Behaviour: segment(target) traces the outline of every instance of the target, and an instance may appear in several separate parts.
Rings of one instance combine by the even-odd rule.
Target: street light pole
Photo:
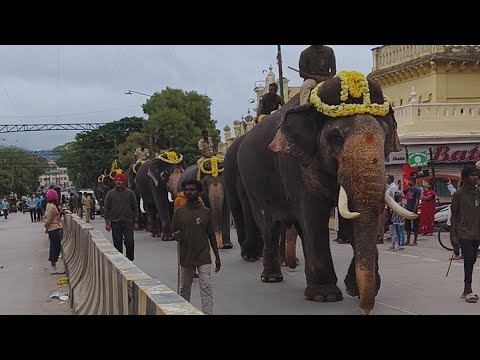
[[[151,97],[152,95],[136,91],[132,90],[129,89],[129,90],[125,92],[125,94],[132,95],[134,93],[146,96]]]
[[[282,61],[281,52],[281,45],[277,45],[278,52],[277,54],[277,58],[279,70],[279,80],[280,92],[280,96],[284,99],[283,77]]]

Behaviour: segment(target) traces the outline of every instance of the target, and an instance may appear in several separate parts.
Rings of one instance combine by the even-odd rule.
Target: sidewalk
[[[73,315],[69,300],[50,299],[50,295],[56,292],[63,293],[69,293],[69,286],[57,286],[57,280],[67,275],[51,275],[51,266],[48,260],[49,244],[48,235],[44,233],[43,223],[32,223],[28,213],[24,214],[17,212],[8,215],[8,219],[0,218],[0,315]],[[59,259],[56,267],[64,269],[63,259]]]

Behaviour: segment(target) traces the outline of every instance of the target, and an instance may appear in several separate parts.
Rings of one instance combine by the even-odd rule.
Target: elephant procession
[[[230,240],[231,222],[233,218],[243,261],[251,263],[263,258],[263,270],[259,278],[265,283],[283,282],[282,265],[294,269],[299,263],[295,253],[297,237],[300,237],[304,255],[307,286],[304,292],[305,299],[317,302],[332,302],[342,300],[343,296],[338,286],[330,249],[329,222],[333,209],[338,207],[338,213],[347,222],[354,255],[344,280],[347,294],[359,298],[359,306],[367,315],[373,308],[380,284],[376,235],[382,213],[387,206],[405,219],[414,219],[418,216],[401,206],[385,193],[385,157],[400,148],[394,111],[378,84],[355,71],[341,71],[333,77],[321,81],[310,90],[307,103],[301,104],[302,94],[297,95],[277,110],[263,115],[252,129],[236,139],[223,155],[219,153],[205,129],[198,143],[198,161],[188,165],[172,144],[163,144],[157,139],[152,143],[156,154],[152,158],[143,143],[135,152],[135,162],[123,170],[115,159],[110,169],[99,175],[95,190],[96,197],[103,208],[106,193],[114,187],[114,180],[117,174],[125,174],[126,187],[135,193],[139,215],[139,227],[164,241],[176,240],[171,221],[174,216],[174,203],[184,198],[184,183],[193,180],[199,180],[204,188],[200,196],[204,205],[211,211],[217,248],[227,250],[234,246]],[[161,139],[168,138],[163,131]]]

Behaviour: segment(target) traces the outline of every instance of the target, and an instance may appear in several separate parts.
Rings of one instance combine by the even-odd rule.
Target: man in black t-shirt
[[[269,115],[274,111],[278,110],[280,106],[284,106],[284,101],[281,96],[277,95],[278,86],[275,82],[269,85],[269,89],[268,93],[259,98],[259,105],[257,111],[257,115],[255,119],[255,123],[257,123],[259,119],[260,115]]]
[[[211,265],[210,246],[215,254],[215,272],[219,272],[221,265],[217,247],[212,212],[199,201],[199,195],[202,189],[202,184],[196,180],[191,180],[184,183],[184,194],[187,198],[187,202],[175,210],[171,229],[173,230],[175,239],[180,242],[180,294],[186,301],[190,301],[192,283],[196,269],[198,269],[202,312],[207,315],[213,315],[213,294],[211,276]]]
[[[417,209],[419,204],[419,200],[421,195],[421,191],[416,185],[416,178],[412,176],[408,180],[408,188],[403,191],[404,195],[407,200],[406,206],[406,210],[417,213]],[[411,220],[405,219],[405,229],[407,233],[407,238],[406,245],[413,246],[417,246],[418,230],[418,217],[417,219]],[[413,242],[410,242],[411,235],[412,229],[414,233],[414,238]]]

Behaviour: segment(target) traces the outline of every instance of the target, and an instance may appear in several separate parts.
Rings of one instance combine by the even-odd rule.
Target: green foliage
[[[37,191],[39,184],[38,177],[44,173],[47,163],[45,159],[31,155],[24,150],[18,148],[0,147],[0,194],[10,194],[10,192],[17,193],[18,197]]]
[[[216,129],[216,121],[211,118],[211,99],[205,95],[201,95],[194,91],[186,92],[179,89],[167,88],[159,93],[155,93],[143,106],[143,110],[148,116],[148,121],[145,127],[146,134],[157,134],[159,129],[164,128],[167,137],[171,140],[175,152],[182,154],[187,164],[193,164],[199,154],[197,144],[201,137],[201,130],[207,129],[215,144],[219,143],[220,139]]]
[[[91,187],[96,183],[98,176],[106,171],[109,172],[116,155],[115,151],[121,144],[125,142],[129,134],[142,128],[145,122],[144,118],[134,117],[129,117],[112,122],[102,126],[97,129],[77,134],[74,142],[66,144],[55,149],[62,152],[62,156],[57,162],[63,166],[67,166],[70,179],[78,188]],[[125,170],[129,164],[120,163]]]
[[[135,150],[139,147],[140,143],[144,143],[149,149],[150,154],[153,155],[153,148],[148,146],[149,140],[149,136],[145,133],[138,132],[134,132],[129,135],[124,143],[118,146],[118,160],[124,165],[128,166],[134,162],[134,154]]]

